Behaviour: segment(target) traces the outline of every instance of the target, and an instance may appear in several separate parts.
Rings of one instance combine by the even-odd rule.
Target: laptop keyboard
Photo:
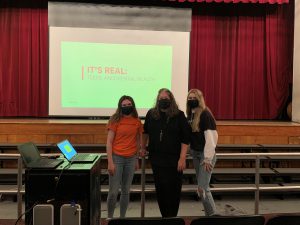
[[[41,158],[40,160],[33,162],[32,163],[31,167],[34,168],[54,168],[59,165],[64,161],[62,160],[57,160],[45,158]]]
[[[41,160],[34,162],[34,165],[37,166],[42,166],[46,164],[49,165],[49,162],[45,162],[45,160]]]
[[[74,159],[74,160],[79,161],[84,161],[92,158],[92,160],[94,156],[88,153],[87,154],[83,153],[79,153],[81,154],[76,155]]]
[[[46,159],[42,159],[34,163],[37,165],[43,165],[47,164],[48,165],[52,165],[58,163],[54,160],[50,160],[45,158]]]

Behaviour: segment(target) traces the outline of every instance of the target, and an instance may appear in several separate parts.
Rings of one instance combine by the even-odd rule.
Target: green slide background
[[[160,45],[140,45],[118,44],[94,43],[68,42],[61,42],[61,89],[62,97],[61,101],[62,107],[89,108],[116,108],[118,100],[122,95],[131,95],[135,101],[137,108],[150,108],[153,106],[157,92],[160,88],[165,87],[171,89],[172,69],[172,46]],[[105,70],[105,68],[113,68],[113,70]]]

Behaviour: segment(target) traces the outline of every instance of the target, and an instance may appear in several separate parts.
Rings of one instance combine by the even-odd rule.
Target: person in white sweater
[[[187,115],[189,123],[192,129],[191,141],[190,148],[190,154],[192,155],[194,167],[196,171],[196,175],[198,188],[197,191],[198,195],[202,202],[206,216],[214,215],[217,213],[213,197],[211,193],[209,185],[214,166],[216,162],[216,158],[215,149],[217,144],[218,138],[218,134],[216,128],[216,122],[214,117],[208,107],[206,107],[205,102],[203,95],[201,91],[197,89],[191,89],[188,94],[187,99]]]

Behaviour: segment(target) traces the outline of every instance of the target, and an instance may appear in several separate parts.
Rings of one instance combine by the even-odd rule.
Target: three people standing
[[[216,130],[216,122],[210,110],[206,107],[203,95],[200,90],[196,89],[190,90],[187,97],[187,118],[179,108],[171,91],[165,88],[159,90],[154,107],[148,111],[145,120],[143,132],[141,121],[138,118],[138,116],[133,99],[129,96],[122,96],[119,101],[117,110],[111,117],[108,124],[107,151],[108,161],[109,183],[109,191],[107,200],[108,214],[108,219],[113,217],[115,207],[120,186],[121,186],[120,209],[120,217],[125,217],[126,212],[129,200],[129,193],[135,169],[138,167],[137,162],[137,154],[139,149],[142,156],[146,154],[146,145],[149,152],[149,157],[152,168],[158,204],[162,217],[176,217],[178,212],[182,185],[182,173],[186,166],[186,156],[189,144],[197,179],[198,187],[197,192],[203,204],[206,216],[208,216],[216,214],[216,207],[209,187],[212,171],[216,162],[215,150],[218,138],[218,134]]]

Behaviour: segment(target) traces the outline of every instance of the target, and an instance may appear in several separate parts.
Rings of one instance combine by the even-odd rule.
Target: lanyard
[[[160,129],[161,127],[160,132],[159,138],[160,142],[162,142],[164,134],[165,130],[166,132],[167,125],[169,121],[169,117],[166,118],[166,116],[161,116],[160,121],[161,119],[160,124]]]

